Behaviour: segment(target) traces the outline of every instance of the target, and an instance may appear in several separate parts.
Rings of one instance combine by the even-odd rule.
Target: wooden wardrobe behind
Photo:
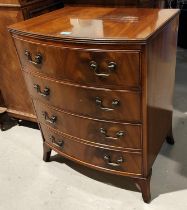
[[[8,115],[19,119],[23,119],[31,121],[36,121],[36,119],[28,93],[25,84],[16,52],[12,39],[7,29],[7,26],[20,21],[25,20],[56,9],[63,7],[63,3],[62,0],[0,0],[0,111],[7,109]]]

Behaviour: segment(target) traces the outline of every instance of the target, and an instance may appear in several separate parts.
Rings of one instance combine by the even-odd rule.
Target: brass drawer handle
[[[45,87],[42,93],[41,88],[38,84],[34,84],[34,89],[36,89],[36,90],[40,95],[45,97],[50,95],[50,89],[47,87]]]
[[[102,77],[106,77],[110,76],[110,72],[115,71],[117,66],[118,65],[114,62],[109,62],[108,67],[109,73],[99,73],[98,69],[98,65],[97,62],[93,61],[90,61],[89,66],[92,71],[93,71],[96,76]]]
[[[100,133],[103,134],[105,138],[110,139],[117,140],[125,135],[125,132],[124,131],[120,131],[116,132],[116,137],[109,136],[107,133],[107,130],[103,128],[100,128]]]
[[[63,148],[64,144],[64,141],[62,140],[56,140],[54,136],[51,136],[50,139],[52,143],[56,146]]]
[[[119,157],[116,161],[117,162],[112,162],[111,159],[110,155],[104,155],[104,159],[108,165],[115,167],[119,167],[121,164],[122,162],[123,164],[124,160],[122,156]]]
[[[57,116],[52,115],[50,118],[48,114],[45,110],[44,112],[42,112],[43,117],[44,116],[45,121],[51,124],[55,124],[57,120]]]
[[[111,104],[113,108],[104,107],[103,104],[103,102],[101,98],[98,97],[97,96],[95,101],[97,106],[101,109],[105,111],[111,111],[115,110],[115,108],[119,106],[120,102],[118,99],[114,99]]]
[[[42,64],[42,55],[39,53],[38,53],[34,56],[34,60],[33,61],[31,53],[27,50],[25,50],[25,55],[30,63],[35,64],[33,65],[37,65]]]

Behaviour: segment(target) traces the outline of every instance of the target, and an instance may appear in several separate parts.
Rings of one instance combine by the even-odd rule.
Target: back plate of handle
[[[122,165],[120,164],[124,162],[124,158],[121,156],[114,162],[112,162],[110,155],[106,155],[105,153],[104,158],[104,159],[108,165],[115,167],[118,167]]]

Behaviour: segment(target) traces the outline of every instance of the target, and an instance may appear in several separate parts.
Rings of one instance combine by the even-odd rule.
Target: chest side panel
[[[178,26],[178,18],[176,18],[166,26],[152,41],[148,47],[148,61],[147,84],[147,90],[148,98],[147,105],[148,133],[148,167],[151,168],[154,161],[167,135],[170,135],[172,128],[172,113],[173,93],[175,77],[176,55],[177,30]]]

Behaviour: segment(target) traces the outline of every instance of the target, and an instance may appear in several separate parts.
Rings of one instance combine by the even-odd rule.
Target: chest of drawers
[[[22,68],[24,77],[33,103],[43,138],[43,161],[49,161],[51,149],[65,157],[89,167],[114,174],[132,177],[135,183],[139,185],[145,202],[150,202],[150,185],[151,169],[155,159],[165,139],[171,144],[175,142],[172,136],[172,97],[175,73],[176,51],[176,42],[178,22],[178,10],[107,8],[75,8],[68,7],[64,9],[56,11],[31,20],[13,25],[9,29],[13,37]]]

